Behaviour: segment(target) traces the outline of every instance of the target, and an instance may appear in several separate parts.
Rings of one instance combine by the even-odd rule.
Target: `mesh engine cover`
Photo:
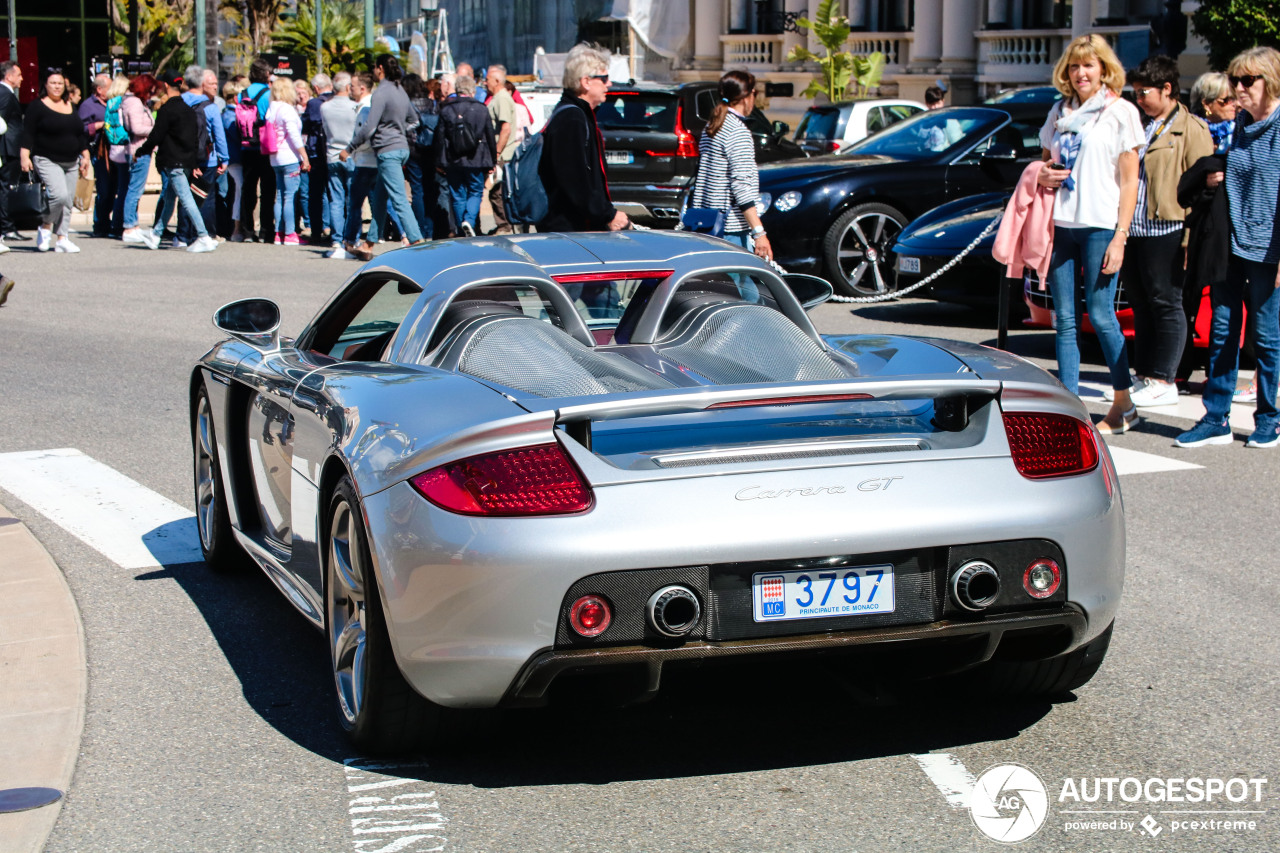
[[[594,352],[564,332],[543,321],[532,318],[511,317],[491,320],[475,330],[466,342],[458,364],[458,370],[473,376],[541,397],[563,397],[673,388],[672,384],[615,354]]]
[[[736,304],[716,307],[693,330],[682,335],[678,343],[660,349],[662,355],[720,385],[815,380],[836,380],[850,378],[851,372],[831,358],[822,348],[781,312],[765,306]]]

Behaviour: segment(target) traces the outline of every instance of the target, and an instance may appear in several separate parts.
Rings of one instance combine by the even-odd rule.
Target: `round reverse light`
[[[789,191],[780,195],[774,205],[774,210],[778,212],[786,212],[791,210],[798,206],[801,200],[801,194],[796,191]]]
[[[1050,597],[1058,590],[1061,580],[1061,570],[1057,563],[1050,559],[1041,559],[1030,564],[1024,573],[1023,584],[1027,593],[1034,598],[1041,599]]]
[[[570,624],[574,631],[584,637],[594,637],[604,632],[610,625],[612,616],[610,607],[607,601],[602,597],[594,595],[587,595],[576,600],[571,607],[569,615]]]

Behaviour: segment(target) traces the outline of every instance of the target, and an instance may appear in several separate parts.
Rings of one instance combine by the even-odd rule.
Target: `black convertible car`
[[[778,261],[790,271],[824,274],[838,291],[852,295],[878,294],[893,289],[895,240],[908,221],[946,202],[981,193],[1012,190],[1026,164],[1040,156],[1039,132],[1049,108],[1042,104],[1014,104],[997,106],[956,107],[920,113],[834,155],[761,166],[760,175],[764,222]]]

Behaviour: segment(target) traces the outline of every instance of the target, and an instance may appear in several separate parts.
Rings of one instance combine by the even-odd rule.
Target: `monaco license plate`
[[[862,567],[804,571],[756,573],[752,577],[754,621],[759,622],[890,613],[895,609],[893,566],[887,564]]]
[[[634,153],[630,151],[605,150],[605,162],[609,164],[622,165],[634,163]]]
[[[904,256],[899,256],[898,261],[898,266],[899,272],[917,274],[921,272],[920,260],[918,257]]]

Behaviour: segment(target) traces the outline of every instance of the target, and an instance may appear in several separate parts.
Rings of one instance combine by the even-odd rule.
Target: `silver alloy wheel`
[[[219,509],[215,459],[213,444],[211,407],[207,396],[201,396],[196,418],[196,437],[194,459],[195,471],[197,522],[202,546],[206,554],[213,550],[213,530]]]
[[[837,254],[840,270],[853,290],[860,294],[873,295],[888,292],[890,285],[891,259],[893,255],[890,248],[903,227],[892,217],[882,211],[869,210],[853,218],[840,236]]]
[[[356,525],[360,524],[359,517],[345,500],[336,504],[329,528],[327,603],[328,607],[328,629],[336,687],[341,711],[347,723],[353,726],[363,707],[368,676],[365,581],[367,568]]]

